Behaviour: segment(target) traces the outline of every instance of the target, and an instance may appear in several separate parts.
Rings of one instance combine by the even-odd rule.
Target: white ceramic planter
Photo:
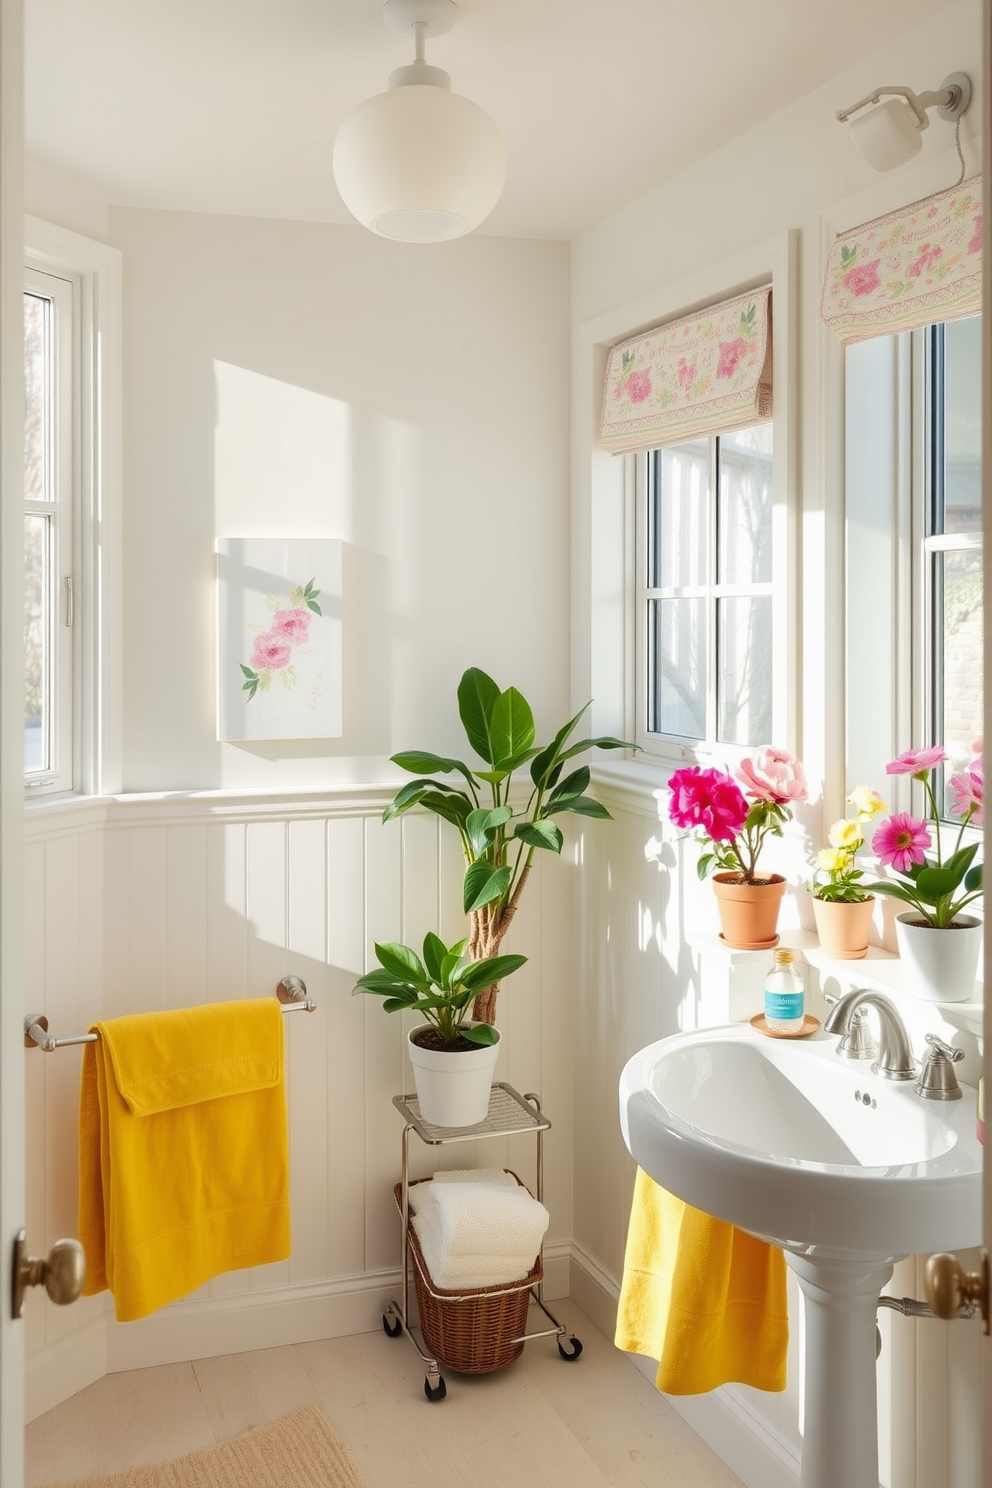
[[[488,1112],[492,1081],[499,1050],[499,1033],[495,1043],[457,1052],[425,1049],[414,1043],[413,1038],[426,1024],[408,1033],[408,1051],[412,1064],[421,1117],[429,1124],[446,1127],[461,1127],[474,1125],[484,1120]]]
[[[941,929],[908,923],[918,916],[914,910],[896,915],[896,935],[903,972],[903,991],[925,1000],[939,1002],[967,1002],[973,998],[983,929],[982,921],[973,915],[964,914],[957,916],[952,927]]]

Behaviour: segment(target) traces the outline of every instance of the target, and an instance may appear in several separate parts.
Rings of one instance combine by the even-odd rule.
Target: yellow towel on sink
[[[135,1320],[188,1293],[221,1272],[287,1259],[290,1251],[287,1120],[283,1063],[283,1018],[276,999],[252,999],[161,1013],[133,1015],[94,1024],[99,1040],[84,1047],[80,1100],[79,1236],[87,1255],[86,1295],[112,1289],[117,1320]]]
[[[733,1380],[767,1391],[785,1390],[788,1335],[785,1262],[781,1250],[695,1209],[668,1193],[638,1168],[629,1229],[615,1340],[617,1348],[658,1359],[657,1388],[668,1394],[704,1393]]]

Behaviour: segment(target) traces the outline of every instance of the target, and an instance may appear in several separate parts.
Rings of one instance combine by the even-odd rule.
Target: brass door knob
[[[978,1304],[983,1322],[983,1333],[990,1334],[989,1287],[989,1267],[988,1252],[982,1250],[980,1270],[974,1273],[966,1272],[955,1255],[944,1253],[931,1255],[926,1262],[924,1284],[928,1305],[937,1316],[946,1319],[955,1319],[963,1302],[972,1301]]]
[[[26,1289],[31,1286],[43,1285],[50,1299],[58,1305],[66,1305],[76,1301],[81,1294],[86,1270],[85,1253],[81,1244],[75,1239],[60,1239],[53,1244],[47,1257],[31,1257],[26,1254],[26,1234],[22,1229],[16,1237],[14,1245],[12,1315],[16,1319],[23,1316]]]

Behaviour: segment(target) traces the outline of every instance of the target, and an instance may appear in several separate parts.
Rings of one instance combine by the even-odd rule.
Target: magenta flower
[[[644,401],[651,395],[652,387],[650,372],[646,369],[631,372],[626,381],[626,389],[631,402],[636,404]]]
[[[746,344],[743,337],[739,336],[732,341],[719,343],[719,356],[716,374],[717,378],[730,378],[736,370],[746,351]]]
[[[871,843],[872,849],[884,865],[893,867],[897,873],[908,874],[913,864],[922,864],[925,860],[925,852],[933,843],[925,821],[906,813],[897,813],[881,824],[874,834]]]
[[[975,217],[974,222],[974,232],[966,250],[969,255],[980,253],[982,248],[982,214],[978,213]]]
[[[293,646],[301,645],[308,640],[311,621],[311,612],[303,608],[294,608],[287,610],[279,610],[274,614],[269,634],[283,637]]]
[[[984,786],[982,761],[978,760],[968,767],[966,771],[950,776],[949,787],[954,797],[952,809],[956,815],[964,817],[971,811],[969,821],[972,826],[984,826]]]
[[[790,752],[766,746],[758,749],[752,759],[745,759],[735,774],[751,798],[783,805],[806,800],[808,796],[808,787],[802,765]]]
[[[694,766],[676,771],[668,783],[672,793],[669,803],[669,817],[682,831],[699,827],[714,841],[732,842],[744,823],[749,809],[743,794],[729,775],[717,769]]]
[[[862,265],[855,265],[844,275],[843,282],[857,298],[868,294],[879,288],[881,281],[878,272],[878,265],[880,260],[876,259],[870,263]]]
[[[251,662],[251,666],[258,670],[281,670],[287,666],[292,654],[293,646],[285,637],[268,631],[255,638]]]
[[[938,745],[926,748],[907,751],[886,765],[886,773],[890,775],[909,774],[921,779],[939,764],[945,762],[948,757],[943,748]]]

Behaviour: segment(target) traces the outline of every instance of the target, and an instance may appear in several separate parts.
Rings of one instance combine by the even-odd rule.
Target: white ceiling
[[[342,119],[362,98],[384,90],[389,70],[412,59],[410,44],[383,26],[379,0],[26,0],[26,132],[28,156],[91,185],[111,203],[333,222],[351,221],[335,190],[330,167],[333,138]],[[503,235],[565,239],[674,174],[947,6],[950,0],[461,0],[457,27],[428,46],[428,60],[449,70],[455,87],[491,112],[508,143],[508,177],[504,195],[482,231]],[[932,87],[932,79],[879,79]]]

